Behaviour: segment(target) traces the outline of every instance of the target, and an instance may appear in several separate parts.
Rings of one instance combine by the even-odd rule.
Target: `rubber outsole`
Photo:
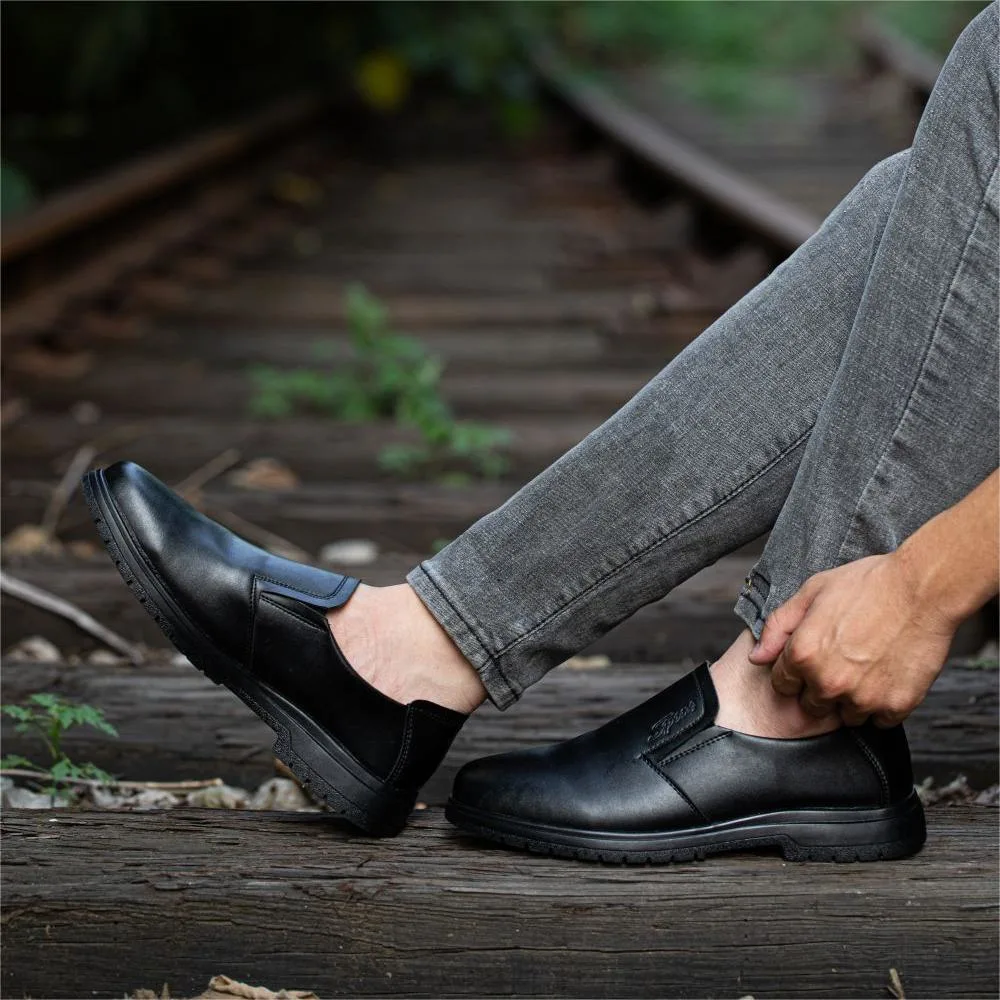
[[[778,849],[786,861],[841,862],[863,862],[899,859],[916,853],[925,844],[926,832],[922,807],[915,793],[905,800],[887,808],[868,810],[803,810],[766,814],[696,828],[644,834],[618,834],[553,827],[489,813],[452,800],[446,806],[446,818],[463,833],[513,848],[543,855],[595,862],[643,865],[703,860],[712,854]]]
[[[127,586],[170,642],[214,683],[227,687],[272,729],[276,736],[272,752],[287,765],[299,781],[335,815],[340,816],[374,836],[393,836],[403,828],[414,804],[415,796],[384,784],[378,777],[371,774],[343,746],[279,693],[256,678],[237,661],[216,649],[174,602],[128,537],[128,530],[105,486],[102,470],[93,470],[82,477],[82,492],[102,542]]]

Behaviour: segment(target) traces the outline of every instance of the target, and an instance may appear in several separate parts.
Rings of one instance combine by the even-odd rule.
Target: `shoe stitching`
[[[722,740],[729,738],[732,733],[727,731],[677,753],[665,758],[658,762],[659,766],[664,766],[680,759],[685,756],[695,752]]]
[[[430,707],[411,702],[407,707],[413,711],[419,713],[432,720],[440,724],[446,724],[450,725],[452,720],[436,711],[437,707],[433,703],[429,703]],[[445,709],[445,711],[453,711],[451,710]]]
[[[674,789],[679,796],[703,822],[707,823],[709,820],[705,815],[673,779],[666,774],[654,763],[643,756],[641,759],[663,780]]]
[[[407,710],[402,744],[395,763],[388,776],[384,779],[387,784],[394,784],[397,777],[404,767],[407,759],[412,739],[413,731],[413,706],[409,705]]]
[[[254,652],[257,616],[260,598],[260,591],[258,579],[254,574],[251,583],[249,625],[248,645],[249,653],[249,664],[252,665],[254,661]]]
[[[876,755],[860,735],[854,729],[850,727],[849,732],[876,773],[879,781],[882,795],[881,805],[887,805],[890,800],[890,793],[888,779]]]
[[[604,574],[531,629],[514,639],[491,656],[495,660],[511,651],[516,646],[530,637],[606,581],[620,573],[634,562],[642,558],[680,533],[694,525],[727,503],[765,475],[809,436],[815,424],[815,418],[807,429],[752,476],[740,483],[724,496],[696,516],[686,521],[666,534],[661,536],[614,568]]]
[[[317,623],[309,620],[299,613],[291,609],[285,607],[272,599],[265,593],[260,599],[261,603],[266,602],[269,606],[290,616],[297,619],[298,621],[321,634],[327,634],[329,630],[322,627]]]
[[[255,662],[255,645],[257,614],[260,597],[258,590],[258,581],[256,575],[253,575],[251,583],[250,608],[249,619],[249,632],[247,640],[248,657],[247,664],[252,670]]]

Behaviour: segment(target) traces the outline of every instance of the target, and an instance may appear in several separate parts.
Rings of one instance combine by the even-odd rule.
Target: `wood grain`
[[[4,996],[115,997],[168,981],[174,996],[193,996],[219,971],[247,982],[315,989],[319,995],[457,997],[507,995],[585,997],[882,997],[893,966],[911,997],[992,997],[997,995],[997,844],[994,812],[975,808],[932,812],[929,846],[915,858],[890,863],[798,866],[764,854],[715,858],[710,862],[634,870],[514,854],[462,839],[431,809],[395,841],[369,841],[317,816],[179,812],[152,814],[4,814]]]

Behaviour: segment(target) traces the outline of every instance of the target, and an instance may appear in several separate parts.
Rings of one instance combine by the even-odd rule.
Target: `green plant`
[[[59,786],[75,779],[91,779],[103,782],[114,782],[113,776],[91,763],[78,763],[71,760],[61,746],[64,733],[75,726],[88,725],[110,736],[117,736],[117,730],[106,720],[102,711],[88,704],[77,704],[52,693],[35,693],[22,704],[9,704],[0,706],[0,713],[14,719],[16,732],[40,736],[51,758],[46,766],[37,764],[20,755],[7,755],[0,759],[0,769],[29,769],[38,773],[38,778],[45,786],[45,791],[54,797],[59,793]]]
[[[457,484],[473,476],[496,479],[508,469],[503,450],[511,438],[506,429],[480,423],[457,420],[439,391],[443,366],[418,340],[390,332],[387,307],[360,285],[351,286],[345,293],[345,310],[352,356],[350,363],[340,370],[308,369],[281,370],[259,365],[249,371],[256,390],[251,402],[252,413],[262,417],[285,417],[303,407],[349,421],[360,422],[389,419],[418,433],[418,443],[387,446],[378,456],[382,468],[403,475],[424,474]]]

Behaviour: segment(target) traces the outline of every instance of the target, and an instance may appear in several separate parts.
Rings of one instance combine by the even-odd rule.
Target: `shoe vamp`
[[[681,795],[651,767],[641,755],[624,754],[613,748],[589,745],[593,741],[583,737],[567,743],[497,758],[491,775],[485,775],[478,806],[488,811],[528,821],[585,830],[636,832],[693,825],[699,818]]]

